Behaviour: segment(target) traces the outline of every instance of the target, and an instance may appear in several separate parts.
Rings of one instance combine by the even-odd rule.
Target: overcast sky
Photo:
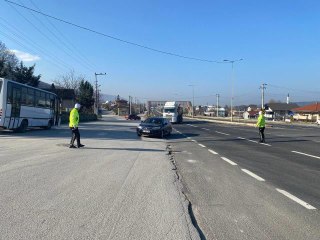
[[[4,1],[0,0],[0,40],[27,64],[36,64],[36,74],[41,74],[43,81],[50,83],[58,76],[74,69],[76,73],[86,75],[90,81],[94,82],[94,72],[108,74],[98,77],[102,92],[108,94],[126,97],[130,95],[141,100],[192,100],[192,87],[187,85],[194,85],[195,104],[216,104],[216,94],[220,94],[221,105],[230,104],[233,89],[234,105],[260,103],[260,85],[266,82],[266,102],[271,99],[285,101],[289,92],[291,101],[313,101],[320,100],[320,1],[294,1],[290,0],[272,1],[211,0],[207,1],[143,0],[129,1],[113,0],[103,1],[93,0],[89,1],[79,0],[11,0],[17,3],[87,29],[79,28],[47,17]],[[234,74],[233,79],[231,64],[222,60],[244,60],[234,63]]]

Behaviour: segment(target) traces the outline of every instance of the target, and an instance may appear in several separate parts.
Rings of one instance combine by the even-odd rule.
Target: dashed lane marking
[[[204,148],[206,147],[206,146],[202,144],[197,144],[200,146]]]
[[[190,141],[197,143],[197,141],[193,139]]]
[[[235,163],[227,158],[223,157],[221,157],[222,159],[232,165],[237,165],[237,163]]]
[[[224,135],[231,135],[229,134],[217,131],[214,132]]]
[[[241,137],[237,137],[238,139],[247,140],[245,138]]]
[[[276,188],[277,191],[294,201],[306,208],[310,210],[316,210],[316,208],[302,200],[289,193],[284,190],[283,190]]]
[[[291,151],[291,152],[303,155],[315,158],[320,159],[320,157],[308,154],[296,151]]]
[[[218,153],[210,149],[207,150],[213,154],[217,155]]]
[[[258,143],[258,142],[253,140],[247,139],[245,139],[251,142]]]
[[[206,128],[202,128],[203,130],[210,131],[210,129]]]
[[[249,175],[259,181],[265,181],[265,180],[257,175],[246,169],[241,169],[241,170]]]

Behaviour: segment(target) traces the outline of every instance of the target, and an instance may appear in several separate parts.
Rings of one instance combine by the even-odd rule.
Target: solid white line
[[[214,132],[225,135],[229,135],[229,134],[217,131]]]
[[[304,207],[310,210],[316,210],[316,208],[307,203],[300,199],[289,193],[284,190],[283,190],[276,188],[276,190],[292,200],[298,203]]]
[[[260,144],[268,146],[272,146],[270,144],[262,143],[260,143]]]
[[[210,149],[207,150],[213,154],[217,155],[218,153]]]
[[[222,159],[232,165],[237,165],[237,164],[227,158],[223,157],[221,157]]]
[[[308,154],[296,151],[291,151],[294,153],[295,153],[307,156],[315,158],[320,159],[320,157]]]
[[[202,144],[197,144],[200,146],[204,148],[206,147],[206,146]]]
[[[257,175],[246,169],[241,169],[241,170],[249,175],[254,178],[258,180],[259,181],[265,181],[265,180]]]

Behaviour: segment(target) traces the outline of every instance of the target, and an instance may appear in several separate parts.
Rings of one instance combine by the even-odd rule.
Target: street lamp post
[[[187,86],[193,87],[192,88],[193,97],[192,104],[192,118],[194,118],[194,86],[196,85],[191,84]]]
[[[229,59],[222,60],[227,63],[231,63],[232,67],[232,71],[231,82],[232,87],[230,88],[232,88],[231,93],[231,121],[233,121],[233,103],[234,87],[234,68],[233,66],[235,62],[238,62],[243,60],[242,57],[241,59],[233,60],[227,60]]]
[[[100,75],[106,75],[106,73],[95,73],[95,114],[99,115],[98,114],[98,107],[99,95],[98,90],[99,92],[98,88],[100,85],[98,87],[98,83],[97,76]]]

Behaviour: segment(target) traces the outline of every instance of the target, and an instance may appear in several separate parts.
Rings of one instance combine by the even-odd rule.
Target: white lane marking
[[[202,128],[203,130],[210,131],[210,129],[206,128]]]
[[[187,139],[191,139],[191,137],[187,137]]]
[[[229,134],[217,131],[214,132],[224,135],[229,135]]]
[[[204,148],[206,147],[206,146],[202,144],[197,144],[200,146]]]
[[[315,158],[320,159],[320,157],[308,154],[296,151],[291,151],[291,152],[303,155]]]
[[[249,175],[259,181],[265,181],[265,180],[257,175],[246,169],[241,169],[241,170]]]
[[[304,207],[310,210],[316,210],[316,208],[300,199],[289,193],[284,190],[283,190],[276,188],[277,191],[294,201],[298,203]]]
[[[240,137],[236,137],[239,139],[245,140],[247,139]]]
[[[258,143],[258,142],[253,140],[247,139],[245,139],[251,142]]]
[[[207,150],[213,154],[217,155],[218,153],[210,149]]]
[[[223,157],[221,157],[222,159],[232,165],[237,165],[237,163],[235,163],[227,158]]]
[[[196,163],[197,161],[198,160],[194,160],[190,159],[191,160],[186,160],[191,163]]]
[[[193,139],[190,141],[197,143],[197,141]]]
[[[262,143],[260,143],[260,144],[268,146],[272,146],[270,144]]]

